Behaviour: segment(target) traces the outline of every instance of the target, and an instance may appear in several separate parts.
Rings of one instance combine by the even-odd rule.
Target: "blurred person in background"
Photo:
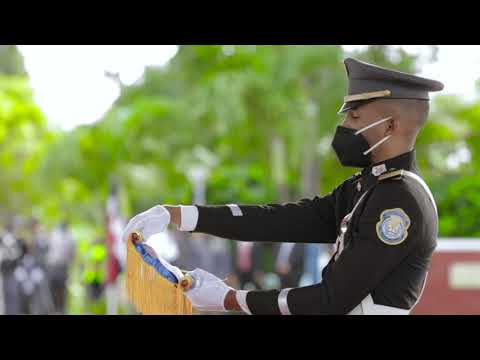
[[[333,254],[334,250],[332,246],[328,244],[305,244],[305,252],[304,269],[304,273],[300,282],[301,286],[308,286],[322,281],[322,272],[325,266],[327,265],[330,258]]]
[[[98,238],[97,240],[91,243],[85,248],[82,251],[82,259],[81,263],[82,281],[86,291],[86,312],[89,314],[104,314],[106,310],[106,305],[102,298],[105,293],[106,279],[105,263],[107,256],[107,251],[104,239]]]
[[[38,219],[33,217],[30,222],[30,230],[31,242],[23,259],[21,264],[26,271],[29,280],[33,286],[33,293],[31,294],[30,307],[32,314],[49,314],[54,312],[53,298],[47,273],[47,258],[49,247],[48,234],[40,223]]]
[[[275,269],[280,279],[281,288],[289,288],[298,286],[301,278],[304,272],[305,244],[301,243],[282,243],[277,245],[277,254],[275,264]]]
[[[212,259],[212,263],[211,272],[215,273],[224,278],[228,277],[232,272],[233,268],[231,258],[231,251],[228,245],[227,240],[217,237],[213,236],[209,236],[208,241],[209,247],[209,251],[211,255]]]
[[[48,240],[48,234],[44,230],[39,222],[37,218],[32,218],[30,232],[31,230],[31,236],[32,254],[36,259],[39,265],[46,269],[48,249],[49,245]]]
[[[45,269],[33,253],[32,248],[24,240],[19,240],[22,254],[14,270],[14,276],[18,285],[19,299],[19,313],[24,314],[32,314],[36,315],[45,314],[45,315],[54,312],[52,295],[50,291],[49,284]]]
[[[64,220],[51,234],[49,244],[49,249],[47,255],[47,264],[50,286],[53,296],[53,300],[55,308],[55,313],[60,314],[65,314],[65,309],[69,268],[75,259],[76,253],[76,243],[70,230],[68,222]]]
[[[241,289],[262,289],[263,268],[264,264],[263,265],[264,246],[259,243],[236,241],[235,244],[234,253],[232,259],[234,262],[235,276],[236,282]]]
[[[211,268],[212,260],[211,261],[212,256],[209,252],[208,243],[208,236],[203,234],[186,234],[183,238],[183,243],[182,250],[186,250],[186,254],[181,259],[184,264],[185,268],[189,269],[193,269],[196,267]]]
[[[18,283],[14,275],[15,269],[22,256],[22,252],[21,240],[17,237],[16,232],[19,227],[19,219],[16,217],[9,220],[7,225],[5,231],[0,240],[0,268],[2,287],[2,313],[7,315],[18,314],[21,312],[21,300]]]

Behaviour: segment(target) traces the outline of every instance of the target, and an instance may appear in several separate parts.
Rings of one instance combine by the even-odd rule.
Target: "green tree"
[[[479,195],[480,173],[480,101],[466,102],[459,98],[452,96],[442,96],[435,99],[434,106],[435,110],[430,121],[419,140],[419,147],[426,155],[422,157],[424,173],[427,179],[431,182],[432,190],[436,197],[439,209],[440,223],[440,232],[441,236],[464,237],[480,237],[480,226],[477,221],[480,214],[480,199]]]
[[[0,167],[2,171],[0,178],[0,186],[7,191],[0,192],[1,210],[4,216],[15,213],[31,213],[33,202],[39,201],[43,191],[34,181],[35,172],[40,161],[47,149],[51,136],[48,130],[45,118],[33,99],[31,90],[27,78],[23,76],[11,75],[0,75]]]
[[[0,45],[0,74],[6,75],[10,75],[25,76],[26,74],[23,58],[18,49],[16,45]]]
[[[231,46],[181,46],[177,54],[165,68],[147,68],[144,75],[137,85],[122,87],[122,94],[103,120],[91,126],[80,127],[53,146],[44,168],[51,180],[66,182],[61,174],[67,175],[69,187],[75,184],[79,197],[86,206],[77,205],[71,210],[92,220],[103,210],[103,204],[112,178],[118,179],[130,196],[132,211],[137,212],[159,202],[191,202],[192,189],[186,174],[189,166],[200,161],[198,157],[214,157],[216,163],[209,180],[209,203],[220,203],[234,200],[241,202],[266,202],[284,200],[329,191],[353,171],[348,169],[338,170],[338,163],[330,147],[331,137],[339,119],[337,112],[345,92],[345,74],[342,61],[344,55],[340,46]],[[401,50],[375,46],[357,55],[366,59],[381,59],[384,65],[411,72],[416,59]]]

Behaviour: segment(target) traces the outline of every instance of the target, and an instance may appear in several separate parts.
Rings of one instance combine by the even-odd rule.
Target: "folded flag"
[[[192,307],[190,302],[183,292],[189,289],[194,283],[192,278],[183,272],[177,267],[173,266],[157,255],[153,248],[145,243],[142,234],[138,233],[131,233],[128,239],[127,249],[127,289],[129,297],[140,313],[147,314],[192,314]]]

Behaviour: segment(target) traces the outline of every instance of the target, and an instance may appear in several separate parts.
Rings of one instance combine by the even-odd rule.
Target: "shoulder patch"
[[[411,222],[409,216],[400,208],[393,209],[388,209],[383,211],[380,217],[380,221],[376,225],[376,231],[378,236],[381,241],[388,245],[399,245],[407,238],[408,234],[408,230],[410,226]]]

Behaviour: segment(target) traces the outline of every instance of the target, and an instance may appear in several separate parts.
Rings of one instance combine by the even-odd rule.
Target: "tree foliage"
[[[27,78],[20,72],[13,75],[6,70],[0,79],[0,165],[3,169],[0,184],[5,190],[1,195],[2,211],[32,211],[52,223],[66,216],[99,234],[104,232],[104,204],[112,183],[121,184],[125,214],[131,215],[159,203],[191,203],[193,193],[189,173],[194,166],[202,165],[210,169],[207,185],[208,203],[268,203],[327,193],[356,171],[340,167],[330,145],[333,133],[341,118],[337,114],[346,90],[346,79],[342,59],[349,55],[407,72],[418,72],[422,64],[419,58],[400,49],[382,45],[346,55],[340,46],[233,46],[181,46],[175,57],[164,68],[148,67],[137,84],[122,88],[121,96],[101,120],[92,125],[79,127],[68,133],[52,133],[47,127],[44,117],[33,101]],[[436,195],[440,212],[442,236],[476,236],[480,230],[476,224],[480,203],[478,196],[480,107],[477,102],[467,103],[457,98],[444,96],[434,99],[431,118],[418,140],[417,153],[420,169]],[[0,63],[0,69],[12,69],[11,65]],[[470,161],[461,162],[461,156],[470,156]],[[0,48],[0,53],[11,50]]]

